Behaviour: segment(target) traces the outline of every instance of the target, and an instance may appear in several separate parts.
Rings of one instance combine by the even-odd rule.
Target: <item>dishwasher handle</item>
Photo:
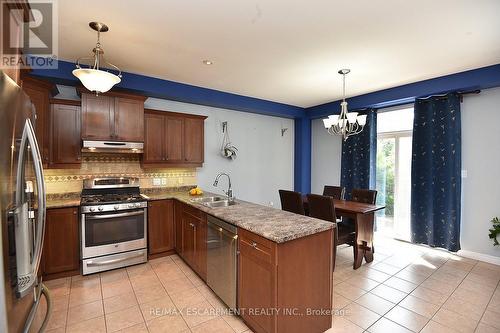
[[[233,225],[214,217],[210,215],[208,215],[207,220],[207,226],[220,231],[225,231],[233,236],[238,234],[237,233],[237,227]]]

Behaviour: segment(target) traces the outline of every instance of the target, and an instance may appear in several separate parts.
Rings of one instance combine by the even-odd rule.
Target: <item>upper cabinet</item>
[[[143,167],[174,166],[201,166],[204,161],[204,124],[205,116],[168,112],[153,110],[146,110],[144,118],[144,134],[145,132],[143,163]]]
[[[49,82],[23,75],[22,80],[22,89],[30,98],[35,108],[36,116],[35,124],[35,129],[38,145],[40,149],[42,160],[44,167],[48,167],[50,155],[49,138],[49,98],[57,93],[57,89],[55,85]]]
[[[49,167],[56,168],[79,168],[81,163],[81,114],[80,101],[61,100],[53,99],[51,101],[49,123],[50,121],[49,132],[50,160]]]
[[[100,140],[119,141],[140,142],[144,142],[144,102],[147,97],[120,93],[107,93],[96,96],[95,94],[84,92],[79,88],[82,96],[81,109],[82,115],[82,139],[91,140]]]

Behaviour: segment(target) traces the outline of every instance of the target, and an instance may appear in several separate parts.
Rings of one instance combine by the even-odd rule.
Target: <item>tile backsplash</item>
[[[47,192],[49,194],[59,193],[80,192],[82,188],[83,180],[88,178],[99,177],[136,177],[140,179],[140,184],[141,188],[161,188],[189,186],[196,185],[197,181],[196,174],[196,168],[172,168],[142,169],[140,162],[140,156],[133,154],[114,154],[88,153],[82,155],[82,163],[80,169],[48,169],[44,170]]]

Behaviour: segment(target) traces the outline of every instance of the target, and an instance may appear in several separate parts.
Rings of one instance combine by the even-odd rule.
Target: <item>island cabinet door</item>
[[[276,332],[276,318],[277,314],[275,312],[277,301],[276,277],[277,269],[275,260],[276,244],[259,236],[239,228],[239,249],[240,253],[238,267],[239,271],[238,286],[238,306],[241,312],[241,316],[251,327],[255,332]]]
[[[59,273],[79,270],[79,244],[78,211],[77,207],[48,209],[47,213],[43,252],[42,253],[42,264],[44,276]]]
[[[183,231],[182,217],[183,209],[183,205],[180,201],[175,201],[174,204],[175,235],[175,249],[179,256],[183,257],[182,247]]]
[[[164,252],[169,251],[174,249],[174,235],[173,200],[159,200],[149,202],[148,207],[148,244],[149,254],[158,254]]]
[[[195,248],[196,220],[193,216],[183,211],[182,218],[182,235],[183,233],[182,242],[182,252],[184,260],[193,268],[195,268]]]

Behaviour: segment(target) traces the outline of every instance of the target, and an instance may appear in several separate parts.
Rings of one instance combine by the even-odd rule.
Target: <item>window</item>
[[[377,212],[377,230],[388,236],[405,240],[410,240],[411,163],[413,116],[413,107],[407,108],[392,109],[388,111],[380,110],[377,116],[377,162],[376,185],[378,193],[377,203],[385,205],[387,209]]]

